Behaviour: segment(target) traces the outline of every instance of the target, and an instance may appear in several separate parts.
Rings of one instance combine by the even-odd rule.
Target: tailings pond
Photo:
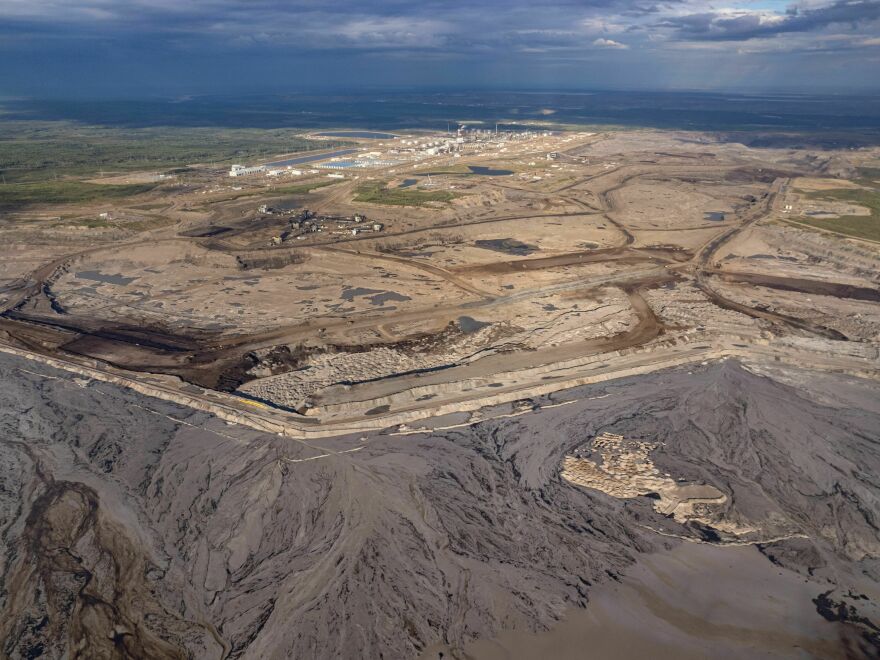
[[[322,137],[356,138],[363,139],[393,139],[397,137],[396,135],[388,133],[365,131],[335,131],[331,132],[324,132],[316,134],[317,136]]]
[[[263,164],[267,167],[280,167],[313,162],[356,153],[358,149],[344,149],[331,152],[318,154],[314,154],[278,161]]]
[[[482,166],[468,166],[468,169],[474,174],[488,176],[507,176],[513,174],[513,171],[504,169],[498,169]]]

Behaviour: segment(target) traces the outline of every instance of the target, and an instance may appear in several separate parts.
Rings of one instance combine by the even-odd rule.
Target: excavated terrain
[[[451,156],[411,153],[403,161],[343,175],[328,185],[323,171],[312,170],[285,193],[261,173],[232,181],[223,170],[194,165],[191,184],[162,186],[109,204],[37,204],[32,211],[6,214],[0,236],[12,256],[0,265],[0,658],[877,658],[880,653],[880,249],[871,237],[880,149],[749,147],[735,136],[658,130],[489,135],[471,144],[456,167]],[[397,162],[402,136],[385,146]]]
[[[878,372],[880,249],[831,212],[856,213],[836,198],[874,199],[878,183],[856,174],[878,163],[878,149],[820,151],[749,147],[716,134],[652,130],[496,135],[471,145],[455,168],[447,155],[410,154],[403,163],[373,167],[362,173],[391,197],[362,201],[359,176],[327,181],[319,169],[307,174],[288,196],[263,174],[233,181],[221,170],[200,167],[190,187],[160,186],[148,194],[106,205],[39,205],[43,213],[68,219],[40,221],[27,214],[10,214],[0,226],[0,236],[16,257],[0,266],[0,345],[161,386],[175,395],[261,414],[288,429],[339,424],[347,431],[424,417],[545,391],[550,379],[585,382],[603,368],[653,370],[658,361],[668,365],[770,344],[780,358],[857,374]],[[447,202],[393,204],[404,170],[422,181],[414,189],[450,193]],[[145,203],[162,210],[153,223],[97,222],[102,216],[131,217]],[[384,147],[395,163],[406,145],[399,137]]]
[[[731,360],[617,380],[482,411],[483,421],[470,424],[460,414],[435,419],[425,433],[377,432],[305,442],[254,431],[183,407],[4,354],[0,359],[0,651],[4,657],[295,658],[358,657],[464,657],[469,643],[511,632],[551,634],[599,595],[661,551],[674,553],[699,541],[707,552],[680,554],[689,562],[719,556],[716,580],[735,582],[736,561],[724,561],[725,546],[751,545],[758,568],[800,586],[787,607],[786,625],[796,623],[799,637],[780,637],[747,592],[736,595],[738,633],[728,657],[755,657],[792,642],[830,657],[876,657],[878,650],[880,463],[880,409],[874,382],[780,367],[746,366]],[[713,507],[713,526],[661,514],[650,496],[619,498],[561,477],[565,459],[604,433],[650,444],[652,466],[682,483],[704,485],[725,495]],[[708,608],[675,629],[682,638],[702,645],[719,627]],[[640,590],[669,599],[688,592],[684,582],[674,589],[646,579]],[[644,633],[662,621],[659,609],[632,621]]]

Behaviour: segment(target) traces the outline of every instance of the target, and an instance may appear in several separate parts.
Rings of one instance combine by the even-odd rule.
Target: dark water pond
[[[408,296],[391,291],[387,291],[369,297],[372,305],[383,306],[387,302],[399,302],[411,300]]]
[[[76,277],[79,279],[85,279],[105,283],[120,285],[126,285],[138,278],[133,278],[125,277],[120,274],[106,274],[99,271],[81,271],[76,273]]]
[[[368,131],[333,131],[320,133],[316,134],[321,137],[330,137],[372,139],[393,139],[398,136],[388,133]]]
[[[361,287],[349,288],[342,289],[341,296],[342,299],[350,302],[356,297],[365,296],[382,293],[382,290],[374,290]]]
[[[401,302],[411,300],[411,298],[402,294],[392,291],[375,290],[361,287],[344,288],[341,294],[341,298],[349,302],[358,297],[365,297],[369,299],[372,305],[379,306],[383,306],[387,302]]]
[[[458,319],[458,323],[459,327],[464,333],[468,334],[476,332],[484,327],[491,325],[491,323],[479,321],[469,316],[460,316]]]
[[[725,221],[725,212],[705,212],[704,215],[704,219],[712,221]]]
[[[502,239],[495,239],[479,240],[475,241],[475,245],[480,248],[487,249],[515,256],[526,256],[538,251],[538,247],[533,245],[527,244],[512,238],[506,238]]]
[[[513,171],[504,169],[498,169],[482,166],[468,166],[470,171],[475,174],[489,176],[505,176],[513,174]]]

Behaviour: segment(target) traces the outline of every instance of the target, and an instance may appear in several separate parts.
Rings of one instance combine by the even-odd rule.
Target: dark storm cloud
[[[337,48],[453,48],[463,51],[473,48],[563,48],[583,46],[611,34],[642,33],[655,44],[666,39],[703,41],[738,40],[820,30],[833,25],[857,26],[880,18],[880,0],[838,0],[826,6],[789,9],[785,14],[748,8],[688,12],[687,7],[698,7],[702,3],[684,0],[653,2],[618,0],[491,0],[477,3],[467,0],[428,0],[424,2],[377,0],[369,3],[356,0],[201,0],[186,2],[175,0],[48,0],[38,3],[19,0],[0,0],[0,32],[22,35],[57,34],[62,28],[76,34],[107,38],[149,35],[171,42],[181,39],[184,43],[215,42],[234,48],[256,47]]]
[[[165,94],[172,88],[311,84],[370,85],[530,85],[697,86],[755,78],[746,72],[771,72],[782,64],[781,53],[799,53],[809,46],[827,53],[820,69],[832,71],[828,80],[837,83],[851,75],[870,80],[871,60],[853,53],[878,52],[876,22],[880,0],[834,1],[818,6],[815,0],[783,12],[758,7],[758,0],[720,0],[724,6],[697,0],[266,0],[0,0],[0,49],[5,65],[0,71],[0,91],[60,89],[69,86],[123,89],[145,80]],[[720,45],[727,40],[760,44],[772,36],[773,53],[733,51]],[[790,82],[792,70],[803,70],[787,59],[778,76]],[[834,31],[850,34],[854,39],[846,46]],[[800,33],[811,33],[815,44],[806,44]],[[703,49],[707,57],[693,58],[693,48]],[[770,7],[778,7],[778,0],[766,0]]]
[[[250,31],[307,35],[317,32],[327,35],[345,34],[346,26],[363,24],[363,33],[369,39],[371,32],[393,34],[410,28],[419,32],[419,26],[433,26],[434,31],[456,37],[461,41],[476,40],[515,30],[569,28],[592,12],[626,12],[637,15],[652,11],[654,6],[620,0],[546,0],[535,2],[524,0],[496,0],[476,3],[465,0],[428,0],[424,2],[381,0],[370,2],[351,0],[248,0],[145,1],[141,0],[47,0],[38,3],[19,0],[0,0],[0,20],[12,21],[18,18],[26,18],[36,24],[74,26],[79,30],[94,33],[124,33],[128,31],[185,34],[195,38],[231,33],[246,34]]]
[[[697,13],[666,19],[654,25],[659,28],[674,28],[679,39],[704,40],[746,40],[794,33],[811,32],[835,26],[854,29],[865,24],[875,22],[880,18],[880,0],[838,0],[832,4],[822,7],[799,9],[794,5],[783,15],[754,12],[745,12],[738,15],[716,12]]]

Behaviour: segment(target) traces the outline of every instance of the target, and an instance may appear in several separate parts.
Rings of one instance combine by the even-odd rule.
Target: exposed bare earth
[[[875,184],[834,177],[874,162],[877,150],[830,151],[754,149],[707,134],[620,131],[496,136],[469,143],[464,156],[403,156],[401,137],[386,143],[388,161],[331,183],[319,171],[287,185],[193,165],[184,184],[158,180],[152,191],[106,205],[39,206],[2,218],[0,234],[9,255],[0,265],[0,657],[262,658],[267,657],[564,657],[589,637],[599,657],[704,656],[710,647],[726,657],[877,657],[880,466],[880,245],[792,223],[793,216],[867,218]],[[709,572],[725,590],[688,587]],[[471,173],[461,162],[503,170],[497,177]]]
[[[854,371],[875,370],[879,257],[876,248],[774,224],[797,196],[788,183],[804,173],[819,173],[827,157],[692,140],[676,133],[564,134],[505,143],[505,157],[472,155],[468,159],[512,168],[507,176],[435,175],[434,188],[458,191],[453,201],[417,208],[356,204],[354,179],[325,186],[313,175],[291,196],[274,196],[258,180],[241,182],[237,193],[214,171],[193,174],[190,186],[154,192],[152,206],[167,204],[162,213],[175,219],[171,226],[141,233],[84,229],[66,251],[56,249],[64,227],[14,220],[1,230],[8,240],[29,246],[5,271],[0,332],[10,345],[75,363],[132,374],[162,374],[165,388],[225,401],[225,405],[255,413],[254,402],[291,429],[384,417],[390,421],[401,413],[429,415],[464,398],[459,384],[478,375],[489,385],[528,392],[560,364],[607,354],[640,352],[647,368],[656,357],[711,344],[719,351],[794,336],[829,340],[817,353],[851,352],[847,342],[868,359]],[[335,220],[324,221],[325,231],[276,244],[272,236],[296,233],[286,216],[255,211],[261,201],[339,218],[359,212],[383,223],[383,232],[352,234]],[[443,170],[442,158],[428,159],[422,171]],[[470,400],[491,400],[481,388],[470,387]],[[370,172],[373,179],[396,174],[394,166]],[[550,148],[561,153],[556,163],[543,158]],[[811,186],[834,181],[813,175]]]
[[[810,391],[811,372],[785,371],[798,390],[729,362],[616,381],[530,402],[530,406],[484,410],[486,421],[417,435],[368,434],[300,443],[223,423],[207,415],[8,356],[1,358],[3,554],[2,640],[8,657],[77,655],[88,657],[126,652],[138,657],[411,657],[432,648],[463,649],[475,638],[490,638],[510,628],[525,632],[551,629],[574,608],[589,608],[595,587],[629,570],[643,552],[680,545],[679,538],[718,544],[739,538],[693,521],[682,523],[656,512],[649,497],[622,499],[569,483],[559,475],[566,455],[603,432],[648,439],[658,444],[651,457],[659,469],[723,492],[720,517],[755,529],[751,537],[763,554],[804,577],[787,610],[793,628],[816,638],[804,647],[830,651],[825,657],[870,655],[876,643],[877,558],[876,487],[871,482],[880,467],[876,430],[880,417],[871,385],[857,379],[827,376],[822,387],[835,387],[833,406]],[[640,598],[659,598],[690,613],[688,626],[678,625],[680,641],[697,645],[720,623],[710,606],[697,608],[642,580]],[[745,592],[737,601],[744,626],[752,627],[750,650],[779,652],[780,633],[762,634]],[[852,605],[849,623],[825,623],[811,597]],[[645,635],[668,624],[669,616],[650,607],[639,624]],[[712,570],[727,580],[723,559]]]

